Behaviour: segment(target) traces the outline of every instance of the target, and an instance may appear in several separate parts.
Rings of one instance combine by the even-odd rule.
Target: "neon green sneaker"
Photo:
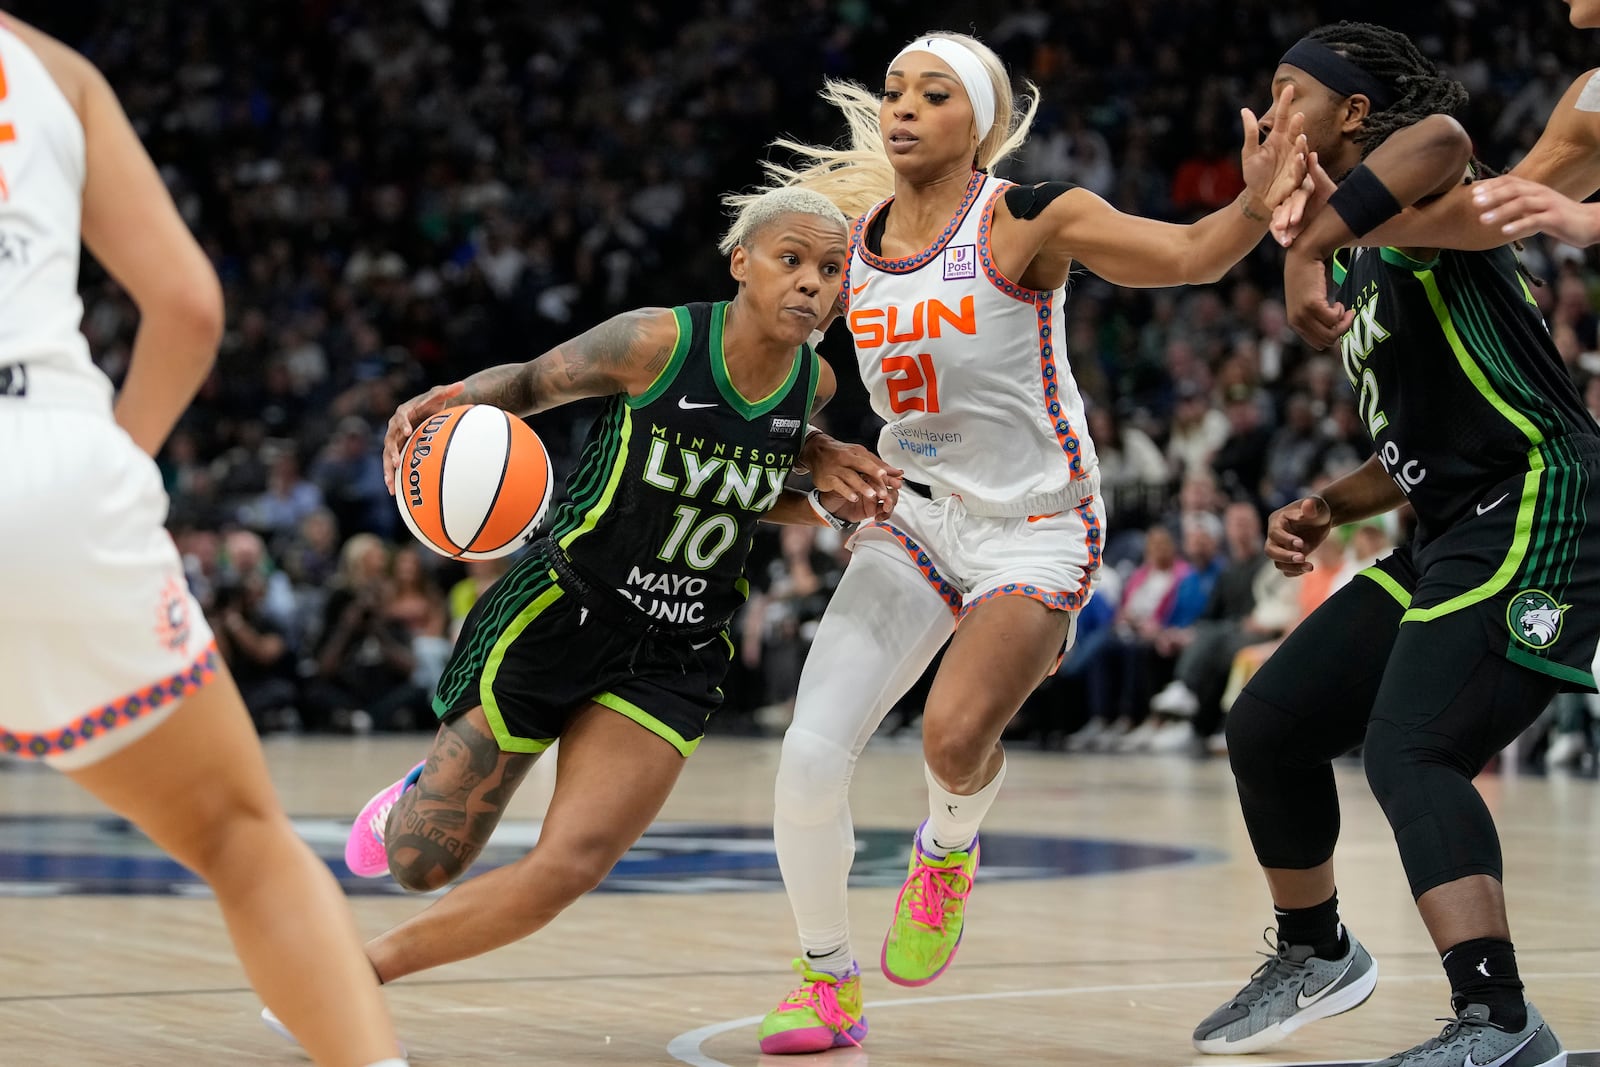
[[[760,1031],[760,1050],[770,1055],[813,1053],[847,1045],[858,1046],[869,1030],[864,1018],[859,967],[852,963],[851,974],[842,978],[809,970],[802,958],[792,961],[804,982],[764,1019]]]
[[[953,959],[964,931],[964,912],[979,860],[979,846],[976,837],[967,852],[953,852],[943,859],[926,856],[921,847],[921,829],[917,830],[908,876],[897,902],[895,917],[884,942],[880,966],[887,979],[902,986],[917,987],[931,983],[945,971]]]

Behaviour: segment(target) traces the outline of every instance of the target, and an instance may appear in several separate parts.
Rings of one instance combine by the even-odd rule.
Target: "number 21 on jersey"
[[[937,378],[930,353],[920,353],[915,356],[899,355],[884,357],[881,362],[881,370],[886,376],[891,411],[899,415],[909,411],[920,411],[932,414],[940,411]]]

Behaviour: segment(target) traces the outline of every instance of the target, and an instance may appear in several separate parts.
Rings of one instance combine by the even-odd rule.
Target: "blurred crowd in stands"
[[[491,364],[527,359],[622,309],[728,296],[732,285],[713,245],[725,223],[718,195],[755,183],[768,140],[782,133],[832,140],[842,132],[815,96],[825,75],[872,81],[905,39],[933,26],[975,30],[1043,94],[1031,142],[1001,173],[1020,180],[1072,179],[1129,211],[1183,222],[1229,203],[1240,189],[1238,107],[1263,111],[1276,58],[1298,35],[1324,19],[1369,18],[1406,31],[1473,94],[1464,119],[1485,162],[1508,168],[1530,147],[1563,89],[1592,62],[1560,3],[1222,0],[1000,0],[974,22],[970,5],[900,0],[701,0],[695,3],[502,4],[493,0],[139,0],[12,7],[84,51],[112,82],[225,283],[230,321],[217,370],[159,460],[173,501],[170,525],[261,730],[357,731],[429,727],[428,696],[464,612],[506,565],[451,565],[411,543],[382,484],[378,443],[398,401]],[[1070,292],[1067,345],[1101,457],[1109,532],[1103,577],[1063,668],[1030,702],[1016,729],[1085,750],[1214,750],[1227,699],[1283,635],[1328,593],[1407,534],[1403,515],[1338,532],[1311,578],[1291,582],[1262,563],[1264,515],[1363,461],[1369,447],[1335,358],[1306,349],[1285,323],[1277,251],[1269,240],[1215,287],[1135,292],[1080,275]],[[848,556],[825,530],[767,528],[751,563],[753,596],[736,629],[741,651],[717,730],[781,728],[808,642]],[[1559,348],[1600,412],[1595,258],[1537,238],[1524,252]],[[136,315],[116,286],[85,261],[85,332],[114,380],[124,371]],[[836,435],[873,442],[877,425],[860,392],[848,336],[840,327],[821,346],[842,381],[827,424]],[[535,419],[561,470],[570,462],[594,409],[585,403]],[[1574,739],[1587,722],[1581,701],[1557,708]],[[915,691],[896,713],[901,725],[915,722]]]

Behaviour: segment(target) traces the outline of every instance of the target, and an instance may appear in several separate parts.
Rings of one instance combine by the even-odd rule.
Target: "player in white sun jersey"
[[[853,557],[811,646],[777,776],[775,838],[805,957],[795,962],[804,981],[762,1024],[761,1045],[769,1053],[808,1052],[858,1042],[865,1034],[859,975],[847,929],[846,884],[855,838],[846,794],[857,757],[887,711],[951,639],[922,718],[930,816],[915,834],[910,870],[880,957],[884,974],[899,985],[926,985],[945,971],[959,942],[978,857],[978,829],[1005,776],[1000,734],[1034,687],[1055,668],[1072,639],[1077,611],[1091,596],[1103,538],[1096,460],[1064,349],[1064,286],[1075,261],[1115,284],[1148,287],[1212,282],[1259,243],[1275,206],[1305,178],[1303,137],[1292,119],[1260,141],[1254,116],[1244,111],[1243,168],[1248,187],[1236,203],[1187,227],[1123,215],[1092,193],[1060,182],[1019,188],[988,172],[1025,140],[1036,101],[1018,106],[999,58],[972,37],[938,32],[919,38],[892,59],[880,93],[833,81],[823,95],[847,117],[854,145],[838,151],[780,141],[809,162],[798,170],[772,167],[777,183],[795,183],[827,193],[856,223],[841,302],[876,413],[886,420],[879,452],[905,471],[905,488],[891,519],[855,533]]]
[[[180,217],[108,84],[84,58],[33,28],[0,14],[0,456],[0,582],[7,610],[0,612],[0,753],[48,762],[128,819],[212,886],[250,981],[299,1035],[317,1063],[334,1067],[400,1065],[392,1027],[336,882],[290,827],[274,794],[253,725],[217,653],[208,625],[187,590],[178,553],[163,527],[168,501],[152,458],[213,364],[224,317],[218,279]],[[142,315],[127,381],[113,408],[111,384],[89,359],[77,289],[80,238],[133,298]]]

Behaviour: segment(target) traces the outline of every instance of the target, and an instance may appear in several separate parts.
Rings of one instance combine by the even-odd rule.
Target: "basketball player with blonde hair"
[[[916,39],[888,63],[881,90],[830,80],[823,95],[847,120],[851,144],[839,150],[778,141],[801,157],[798,167],[769,166],[772,183],[820,190],[854,219],[848,274],[838,293],[874,409],[886,421],[878,451],[906,471],[906,488],[891,519],[864,527],[853,539],[854,554],[811,647],[777,776],[775,834],[780,864],[800,931],[802,984],[763,1023],[760,1045],[769,1053],[809,1052],[857,1042],[865,1035],[859,973],[847,932],[846,886],[854,839],[847,794],[857,757],[887,711],[950,640],[922,718],[929,816],[914,835],[910,866],[879,961],[890,981],[916,987],[939,977],[957,949],[979,856],[978,830],[1005,777],[1000,735],[1031,690],[1059,663],[1093,587],[1103,539],[1095,450],[1061,341],[1068,274],[1075,262],[1117,285],[1149,287],[1212,283],[1260,242],[1275,206],[1304,178],[1303,144],[1292,121],[1260,140],[1254,115],[1242,110],[1244,191],[1234,203],[1188,226],[1125,215],[1088,190],[1061,181],[1018,187],[990,172],[1026,140],[1038,97],[1016,98],[1000,59],[972,36],[936,32]]]
[[[190,591],[175,546],[163,527],[168,503],[153,457],[211,369],[224,320],[216,274],[184,224],[109,85],[88,61],[49,36],[7,16],[0,18],[0,249],[0,455],[0,583],[9,609],[0,620],[0,674],[8,686],[0,707],[0,752],[51,764],[128,820],[211,885],[250,983],[325,1067],[398,1067],[397,1044],[374,975],[359,949],[355,925],[329,871],[296,836],[275,796],[253,725]],[[113,404],[111,384],[90,359],[77,289],[80,239],[125,288],[142,314],[125,385]]]
[[[848,495],[786,488],[785,479],[802,454],[807,418],[834,394],[834,375],[807,341],[831,310],[846,261],[849,231],[841,212],[819,193],[786,188],[746,203],[722,244],[739,289],[731,301],[626,311],[526,363],[495,366],[407,401],[392,417],[385,443],[385,470],[391,486],[412,428],[445,407],[464,402],[490,404],[524,416],[588,397],[607,398],[559,505],[541,526],[533,546],[471,609],[432,701],[441,724],[425,761],[369,801],[352,826],[345,859],[358,876],[392,876],[409,891],[432,891],[457,880],[478,857],[523,778],[558,738],[554,792],[535,846],[520,859],[475,876],[367,946],[372,965],[384,982],[512,943],[538,930],[603,879],[653,821],[702,737],[733,653],[727,624],[746,596],[745,567],[757,522],[835,526],[888,515],[897,494],[878,459],[859,446],[814,446],[804,454],[823,484],[871,472],[871,488]]]

